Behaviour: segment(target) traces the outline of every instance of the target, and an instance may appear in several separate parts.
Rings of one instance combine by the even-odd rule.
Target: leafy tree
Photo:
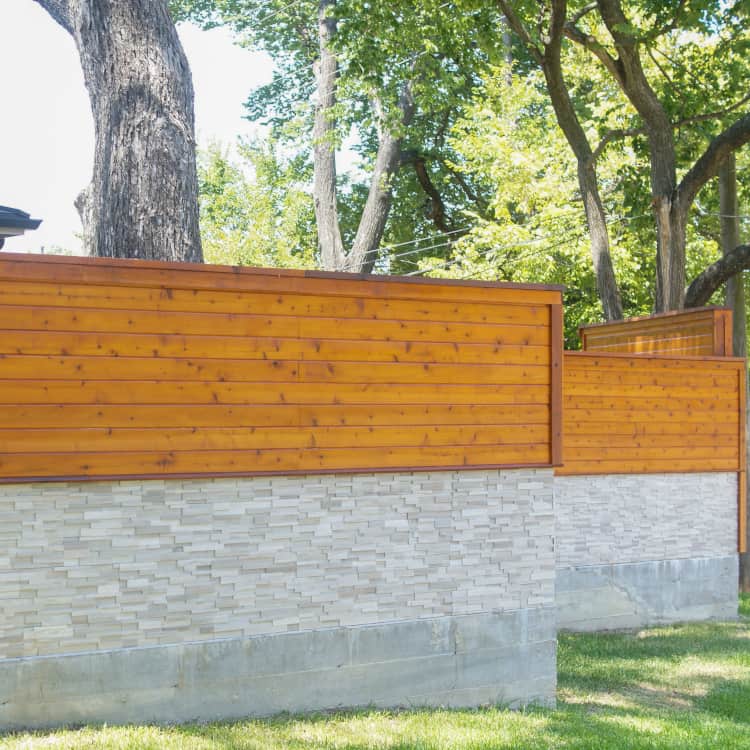
[[[309,268],[315,265],[316,237],[312,198],[305,183],[307,170],[295,160],[284,162],[274,142],[243,144],[239,146],[240,161],[234,164],[216,143],[200,154],[198,169],[200,196],[200,223],[206,260],[214,263],[278,267]]]
[[[75,39],[94,116],[95,138],[94,172],[91,184],[75,201],[83,221],[85,244],[92,255],[201,262],[202,258],[198,221],[192,78],[165,0],[35,0]]]
[[[557,120],[577,158],[600,287],[607,317],[618,317],[616,286],[606,264],[608,242],[602,240],[606,225],[597,196],[596,160],[611,142],[630,137],[648,154],[651,202],[656,226],[656,311],[675,309],[685,304],[686,255],[689,216],[699,192],[712,179],[727,156],[750,140],[750,114],[740,114],[749,97],[736,94],[747,89],[750,71],[745,61],[748,44],[748,9],[742,2],[729,9],[721,0],[690,3],[680,0],[666,2],[601,0],[583,5],[557,0],[546,3],[497,1],[525,50],[544,73]],[[566,42],[578,45],[599,63],[608,83],[594,92],[605,95],[614,87],[622,98],[619,117],[626,126],[611,128],[612,112],[598,113],[586,102],[577,101],[565,77],[564,52]],[[706,290],[706,296],[688,291],[687,304],[702,303],[726,278],[712,266],[702,272],[696,282]],[[599,144],[592,148],[588,131],[599,130]],[[731,255],[719,266],[725,271],[731,267]],[[706,88],[712,90],[711,100],[706,99]]]

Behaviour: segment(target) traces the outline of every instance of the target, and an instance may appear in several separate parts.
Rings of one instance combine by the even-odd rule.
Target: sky
[[[77,51],[71,37],[33,0],[1,0],[0,5],[0,28],[4,32],[0,50],[0,75],[4,103],[0,108],[0,204],[22,209],[43,220],[40,228],[21,237],[7,239],[4,250],[20,252],[36,252],[58,246],[79,254],[81,225],[73,202],[80,191],[90,182],[93,162],[93,126],[88,95],[85,89]],[[181,24],[178,30],[192,70],[195,93],[196,127],[199,145],[206,146],[211,140],[233,145],[238,135],[251,136],[258,130],[242,118],[243,103],[252,89],[270,81],[273,65],[266,55],[233,45],[231,34],[222,29],[203,31],[192,25]]]

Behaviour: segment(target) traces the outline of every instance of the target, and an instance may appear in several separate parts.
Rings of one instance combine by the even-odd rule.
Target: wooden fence
[[[3,254],[0,259],[0,480],[181,476],[553,465],[560,460],[562,326],[560,289],[549,287],[356,277],[318,273]]]
[[[554,470],[560,475],[712,472],[738,472],[738,529],[739,551],[746,552],[747,499],[746,494],[746,433],[745,429],[746,365],[744,358],[697,357],[671,357],[656,355],[601,354],[590,352],[566,352],[564,358],[563,397],[563,465]]]
[[[648,355],[597,354],[588,352],[566,352],[564,360],[563,404],[564,465],[556,470],[561,474],[597,474],[714,471],[744,471],[744,421],[740,418],[744,404],[744,360],[728,358],[676,358]]]
[[[613,322],[583,326],[579,330],[583,350],[588,351],[642,354],[664,354],[672,356],[732,356],[732,333],[731,310],[717,307],[705,307]]]

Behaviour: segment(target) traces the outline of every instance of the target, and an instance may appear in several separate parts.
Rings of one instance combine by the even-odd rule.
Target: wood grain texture
[[[744,471],[744,424],[739,414],[744,400],[744,359],[705,357],[679,357],[570,352],[565,354],[563,386],[564,465],[555,471],[561,475],[722,471]]]
[[[583,350],[587,351],[664,354],[671,356],[697,356],[701,355],[732,356],[732,330],[731,309],[716,307],[705,307],[580,327],[579,331]]]
[[[350,275],[72,258],[44,258],[5,254],[0,257],[0,481],[225,475],[551,465],[561,419],[561,295],[558,288],[485,283],[473,284]]]

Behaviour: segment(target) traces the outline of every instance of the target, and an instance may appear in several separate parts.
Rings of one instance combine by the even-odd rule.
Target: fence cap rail
[[[79,256],[56,256],[26,253],[0,252],[0,266],[4,261],[37,264],[53,264],[118,269],[172,271],[210,273],[237,276],[266,276],[278,278],[313,278],[423,285],[474,287],[561,292],[565,289],[565,285],[558,285],[463,279],[447,279],[441,278],[371,274],[309,270],[220,265],[132,259],[106,258]]]
[[[626,324],[646,322],[653,320],[658,321],[662,319],[667,318],[683,316],[687,317],[703,313],[716,311],[725,312],[731,312],[731,308],[724,306],[712,305],[714,306],[707,306],[670,311],[648,315],[630,317],[619,320],[590,323],[579,326],[579,332],[595,328],[610,327]]]

